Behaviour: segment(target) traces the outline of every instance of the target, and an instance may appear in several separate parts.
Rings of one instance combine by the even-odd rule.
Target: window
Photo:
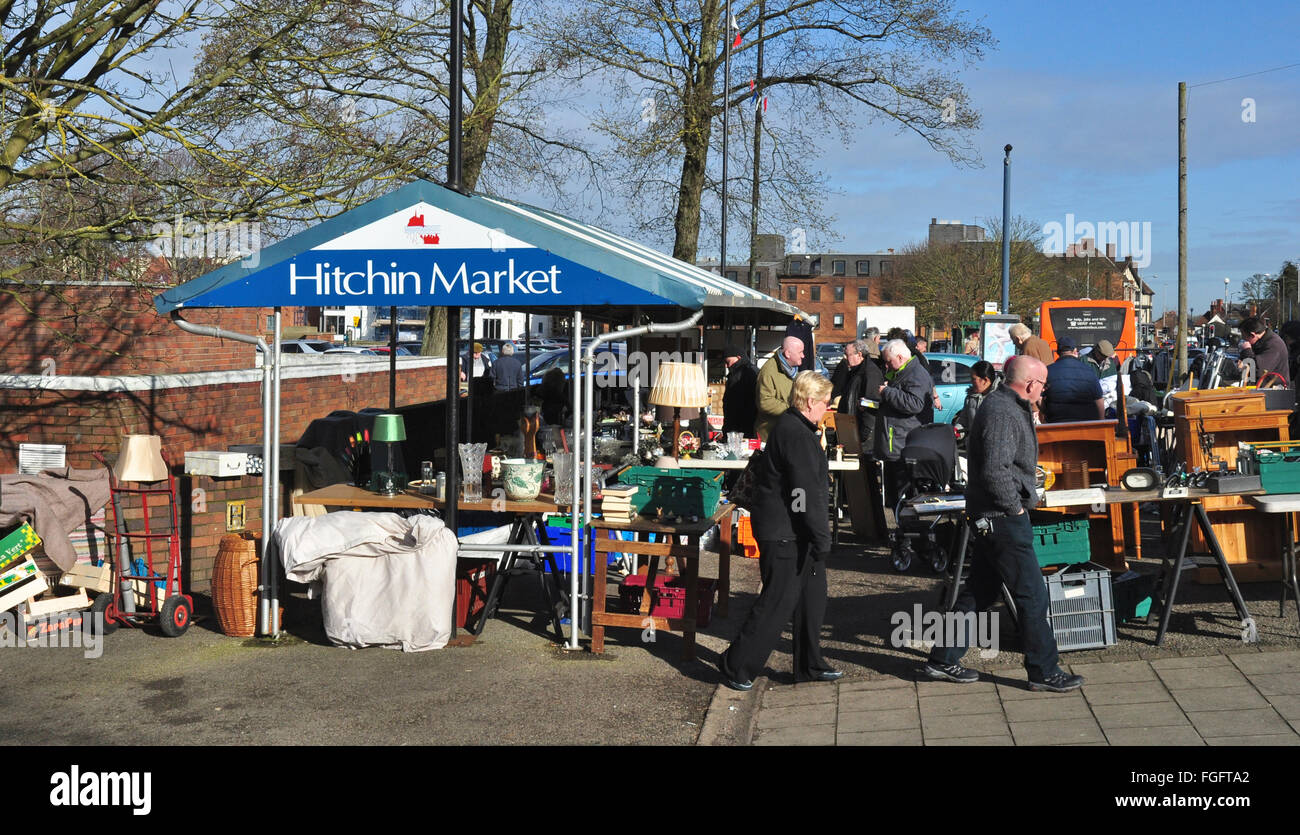
[[[797,286],[787,286],[786,293],[787,301],[792,301],[792,302],[797,300]]]
[[[870,267],[870,260],[858,260],[856,263],[856,271],[859,276],[871,276]]]
[[[843,302],[845,299],[845,289],[843,285],[838,285],[833,288],[834,298],[835,302]]]
[[[843,329],[844,325],[844,314],[835,314],[833,318],[833,324],[835,329]]]
[[[859,286],[857,289],[857,298],[859,302],[867,302],[869,299],[869,286]]]
[[[791,275],[802,275],[804,271],[804,262],[802,258],[793,258],[789,260],[788,273]]]
[[[934,385],[960,385],[969,386],[972,382],[970,366],[951,360],[928,359],[928,364]]]
[[[836,260],[832,262],[832,275],[845,275],[846,265],[846,261],[842,260]]]
[[[879,267],[879,274],[883,276],[892,275],[892,262],[885,260],[881,260]]]
[[[810,300],[814,302],[819,302],[821,293],[820,294],[821,286],[812,286],[810,289]]]
[[[822,272],[822,263],[820,257],[811,262],[809,270],[809,275],[820,275]]]
[[[738,275],[738,271],[734,270],[728,270],[726,273],[726,278],[732,281],[737,281]]]

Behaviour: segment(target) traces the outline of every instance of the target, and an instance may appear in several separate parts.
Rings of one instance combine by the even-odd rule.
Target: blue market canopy
[[[364,306],[464,306],[565,314],[579,308],[608,317],[624,317],[635,307],[656,318],[679,318],[680,309],[729,308],[753,322],[782,323],[801,312],[793,306],[711,272],[677,260],[631,240],[555,213],[490,196],[462,194],[431,182],[417,181],[214,271],[159,294],[154,303],[160,314],[191,307]]]

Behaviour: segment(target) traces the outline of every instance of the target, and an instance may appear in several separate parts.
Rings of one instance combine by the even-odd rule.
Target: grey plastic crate
[[[1059,651],[1069,651],[1102,648],[1116,644],[1117,640],[1110,571],[1093,563],[1069,566],[1045,577],[1049,595],[1048,621],[1053,630]]]

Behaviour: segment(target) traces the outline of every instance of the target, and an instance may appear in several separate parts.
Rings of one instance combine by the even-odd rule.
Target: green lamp
[[[372,491],[384,495],[394,495],[403,491],[408,483],[408,478],[404,465],[401,443],[406,440],[406,435],[403,416],[399,414],[381,414],[376,416],[371,436],[371,455],[372,473],[370,486]]]

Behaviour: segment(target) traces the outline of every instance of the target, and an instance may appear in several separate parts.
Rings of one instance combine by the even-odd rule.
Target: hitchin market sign
[[[249,269],[242,277],[201,294],[184,306],[319,306],[372,305],[556,306],[573,307],[604,304],[665,304],[668,300],[533,245],[422,202],[260,269]]]

